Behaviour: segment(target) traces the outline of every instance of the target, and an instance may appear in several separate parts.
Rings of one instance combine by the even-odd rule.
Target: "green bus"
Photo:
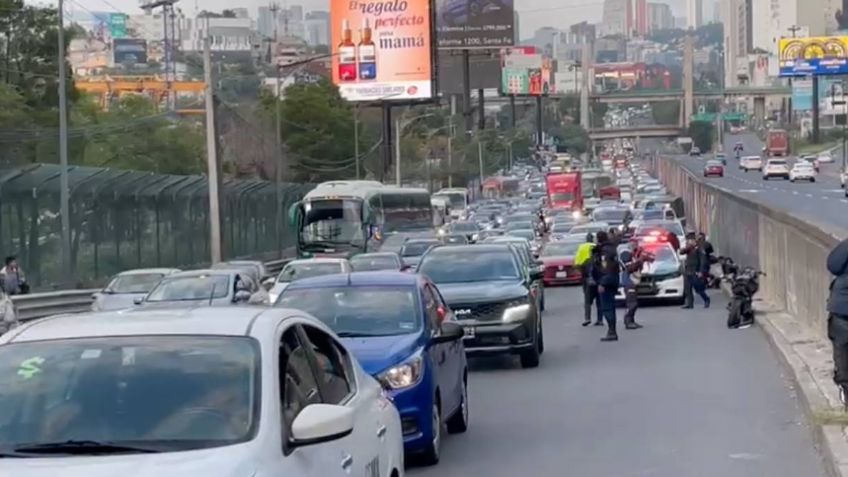
[[[361,253],[376,251],[386,235],[401,232],[434,231],[434,218],[430,194],[426,189],[404,188],[385,185],[375,181],[332,181],[319,184],[300,201],[289,209],[289,222],[297,232],[297,256],[303,258],[322,256],[349,257]]]

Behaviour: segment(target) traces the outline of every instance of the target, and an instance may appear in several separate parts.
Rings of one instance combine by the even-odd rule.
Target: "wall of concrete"
[[[656,157],[649,165],[670,191],[684,199],[688,229],[706,232],[719,254],[732,257],[739,265],[750,265],[765,272],[758,297],[782,308],[797,318],[800,325],[813,328],[820,334],[825,334],[826,303],[831,277],[825,267],[827,254],[840,240],[814,226],[780,211],[763,206],[731,192],[717,188],[684,168],[671,157]]]

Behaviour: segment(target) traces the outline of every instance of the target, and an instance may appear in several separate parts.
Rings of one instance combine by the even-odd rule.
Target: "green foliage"
[[[659,125],[666,125],[679,124],[680,112],[680,101],[664,101],[662,102],[655,102],[651,103],[651,109],[654,122]]]
[[[688,130],[688,134],[692,139],[694,146],[698,147],[703,152],[709,151],[712,146],[714,135],[714,126],[712,122],[694,121],[690,123]]]

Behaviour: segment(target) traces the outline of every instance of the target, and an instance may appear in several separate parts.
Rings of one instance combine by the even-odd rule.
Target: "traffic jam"
[[[203,270],[149,269],[124,271],[93,297],[92,311],[22,323],[0,337],[0,459],[9,476],[43,476],[57,472],[64,476],[119,475],[132,468],[150,476],[164,468],[175,475],[256,476],[270,475],[402,477],[407,467],[438,465],[449,434],[465,433],[471,424],[469,382],[473,359],[510,356],[514,367],[538,368],[545,350],[545,321],[570,317],[546,316],[546,288],[582,285],[583,273],[575,260],[579,246],[603,231],[619,238],[620,248],[635,240],[654,258],[644,264],[636,293],[645,303],[683,303],[683,269],[678,250],[686,234],[682,203],[642,167],[632,145],[623,140],[610,145],[596,159],[585,162],[566,153],[543,152],[525,163],[486,179],[479,189],[449,188],[435,192],[368,181],[336,181],[319,184],[287,212],[290,227],[296,231],[297,258],[272,275],[260,261],[228,261]]]

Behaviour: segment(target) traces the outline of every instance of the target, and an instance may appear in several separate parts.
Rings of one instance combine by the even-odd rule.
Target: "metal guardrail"
[[[16,295],[12,297],[18,320],[23,322],[58,314],[77,313],[89,311],[93,301],[93,295],[100,289],[86,289],[84,290],[68,290],[22,295]],[[292,257],[264,262],[269,273],[276,276],[289,261],[293,260]]]

